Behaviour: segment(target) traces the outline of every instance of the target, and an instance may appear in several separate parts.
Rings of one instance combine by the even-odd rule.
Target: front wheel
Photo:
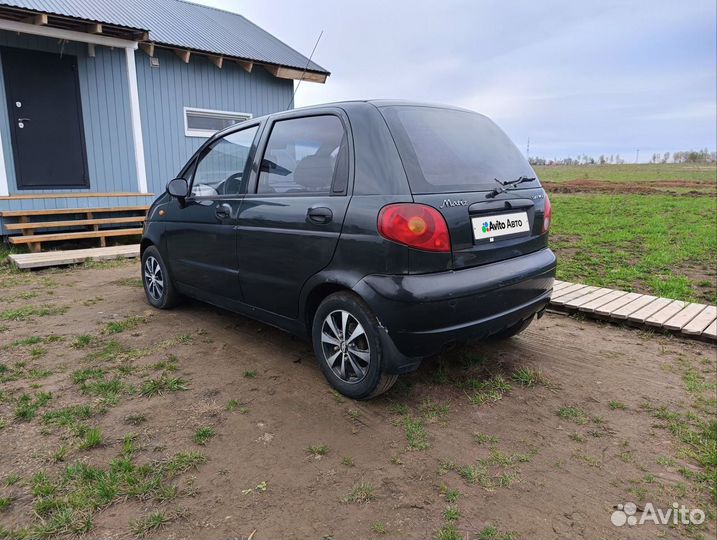
[[[377,320],[366,304],[358,297],[346,291],[329,295],[320,305],[315,313],[312,328],[312,339],[315,353],[321,369],[331,386],[347,397],[358,400],[370,399],[391,389],[398,376],[383,373],[384,359],[380,337],[376,328]]]
[[[141,261],[142,267],[142,278],[145,294],[148,302],[153,306],[160,309],[167,309],[175,305],[179,300],[179,295],[174,288],[165,264],[158,249],[154,246],[149,246],[144,250]]]

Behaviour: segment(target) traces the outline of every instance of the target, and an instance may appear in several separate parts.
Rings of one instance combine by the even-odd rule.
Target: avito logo
[[[516,228],[520,228],[524,225],[522,219],[507,219],[504,221],[485,221],[482,226],[482,232],[485,233],[492,231],[501,230]]]

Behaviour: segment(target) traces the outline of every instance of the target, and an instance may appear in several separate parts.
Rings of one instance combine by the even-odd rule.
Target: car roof
[[[356,100],[346,100],[312,105],[279,111],[253,118],[250,120],[261,122],[274,118],[292,114],[297,112],[318,110],[332,108],[350,108],[355,110],[356,106],[361,107],[361,105],[374,107],[379,109],[381,108],[395,106],[404,106],[436,108],[466,112],[481,115],[475,111],[465,108],[445,104],[435,103],[430,103],[407,100],[391,99],[368,99],[360,100]],[[217,138],[238,129],[238,124],[234,124],[214,134],[211,139]]]

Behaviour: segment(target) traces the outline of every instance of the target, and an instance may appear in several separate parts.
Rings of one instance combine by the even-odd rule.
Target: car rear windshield
[[[395,140],[407,173],[412,192],[418,194],[462,192],[492,189],[496,186],[495,180],[510,181],[523,177],[536,177],[535,173],[525,158],[502,130],[485,116],[467,111],[434,107],[410,106],[388,106],[381,109]],[[523,183],[523,187],[534,187],[540,185],[536,182]]]

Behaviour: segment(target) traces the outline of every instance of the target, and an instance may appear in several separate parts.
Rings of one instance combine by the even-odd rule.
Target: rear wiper
[[[495,198],[498,194],[503,193],[515,188],[518,185],[525,182],[535,181],[537,179],[534,177],[528,177],[522,176],[514,180],[506,181],[501,181],[496,178],[495,177],[494,181],[500,185],[494,189],[486,195],[486,198]]]

